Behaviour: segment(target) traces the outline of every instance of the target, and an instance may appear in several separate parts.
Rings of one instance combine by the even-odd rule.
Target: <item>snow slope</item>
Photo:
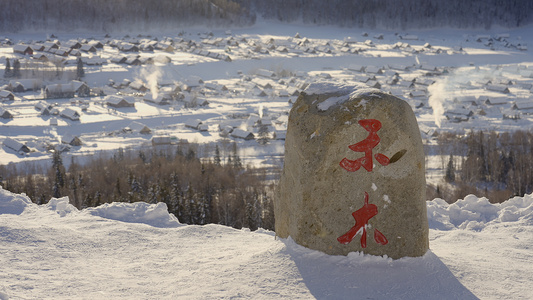
[[[394,259],[352,253],[347,256],[331,256],[299,246],[290,239],[277,239],[272,231],[237,230],[219,225],[193,226],[179,224],[176,218],[168,213],[164,204],[150,205],[143,203],[113,203],[79,211],[68,203],[68,198],[52,199],[47,205],[37,206],[26,197],[0,189],[0,299],[247,299],[529,299],[533,274],[533,196],[517,197],[500,204],[491,204],[484,198],[469,196],[451,206],[438,199],[427,202],[430,228],[430,250],[423,257]]]

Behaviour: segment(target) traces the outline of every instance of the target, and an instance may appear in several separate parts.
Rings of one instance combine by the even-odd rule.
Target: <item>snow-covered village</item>
[[[101,24],[92,21],[88,11],[77,21],[54,10],[64,0],[50,1],[45,8],[54,18],[37,17],[34,22],[15,21],[24,8],[10,0],[0,26],[0,300],[20,299],[530,299],[533,274],[533,130],[533,6],[525,1],[504,5],[500,13],[496,1],[485,7],[474,0],[469,8],[479,11],[475,21],[458,15],[429,0],[423,8],[441,10],[432,22],[400,20],[408,11],[398,3],[398,17],[381,23],[373,19],[396,12],[391,8],[378,12],[391,1],[370,1],[356,13],[365,15],[359,22],[329,10],[314,16],[294,1],[267,7],[259,1],[181,1],[184,7],[195,7],[180,25],[173,25],[157,6],[146,8],[141,0],[129,8],[93,0],[79,7],[106,8]],[[380,250],[395,246],[391,229],[377,221],[400,202],[391,192],[393,184],[406,185],[421,195],[428,248],[420,248],[423,255],[398,255]],[[415,158],[402,141],[390,143],[401,151],[384,149],[389,140],[409,140],[414,134],[386,136],[387,121],[378,121],[365,97],[386,98],[390,96],[408,105],[420,135],[422,189],[401,181]],[[331,113],[338,105],[346,110],[354,97],[365,98],[353,107],[362,115],[341,122],[341,126],[331,131],[354,139],[346,153],[362,152],[354,142],[380,134],[371,146],[381,151],[368,161],[331,158],[341,171],[326,169],[332,150],[310,150],[313,143],[337,143],[321,120],[307,137],[293,127]],[[340,240],[344,231],[322,220],[325,208],[312,209],[306,193],[335,197],[349,194],[344,175],[356,185],[368,185],[349,206],[345,224],[356,222],[349,240]],[[312,217],[312,237],[322,239],[331,232],[340,241],[324,250],[298,232],[304,225],[290,221]],[[294,215],[301,207],[279,201],[285,195],[311,212]],[[362,227],[357,213],[376,206]],[[293,173],[294,157],[306,161],[308,151],[312,157]],[[40,16],[39,9],[27,8],[28,16]],[[335,214],[342,209],[324,199]],[[333,251],[349,242],[352,250]],[[319,9],[323,4],[310,0],[308,6]],[[120,21],[138,9],[140,16]],[[356,7],[336,0],[337,7]],[[421,1],[400,1],[408,7]],[[323,89],[336,88],[334,97]],[[122,14],[109,12],[122,7]],[[304,105],[313,94],[317,99]]]

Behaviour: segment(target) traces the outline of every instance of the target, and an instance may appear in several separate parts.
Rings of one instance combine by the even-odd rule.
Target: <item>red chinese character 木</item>
[[[367,192],[365,192],[365,198],[363,207],[352,213],[355,220],[355,225],[347,232],[343,235],[337,238],[340,243],[345,245],[349,244],[362,228],[362,234],[360,242],[362,248],[367,248],[366,235],[366,227],[368,224],[369,220],[378,214],[378,207],[374,204],[369,204],[369,196]],[[378,244],[385,245],[389,242],[387,239],[381,232],[374,228],[374,239]]]

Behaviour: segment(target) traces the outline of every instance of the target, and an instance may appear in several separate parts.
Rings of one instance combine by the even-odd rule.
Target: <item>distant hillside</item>
[[[85,30],[109,32],[114,31],[137,31],[163,29],[174,29],[180,26],[205,25],[213,27],[226,26],[247,26],[255,23],[256,17],[287,22],[302,22],[307,24],[390,29],[396,28],[403,29],[444,27],[463,28],[490,28],[494,26],[519,27],[533,22],[533,1],[527,0],[502,1],[498,0],[316,0],[131,0],[3,0],[0,12],[0,32],[16,32],[26,30],[57,30],[64,31]]]
[[[533,1],[529,0],[409,0],[275,0],[268,1],[259,0],[251,0],[253,9],[259,15],[268,19],[275,19],[286,22],[297,21],[313,24],[332,24],[351,27],[380,28],[394,29],[447,27],[460,28],[489,28],[496,25],[507,27],[520,27],[533,21]],[[241,6],[251,1],[241,0]]]
[[[0,10],[0,32],[16,32],[26,30],[44,30],[42,29],[65,31],[86,30],[110,32],[115,31],[136,31],[160,29],[174,29],[178,26],[204,25],[213,26],[243,26],[253,24],[254,18],[236,2],[229,0],[23,0],[2,0]]]

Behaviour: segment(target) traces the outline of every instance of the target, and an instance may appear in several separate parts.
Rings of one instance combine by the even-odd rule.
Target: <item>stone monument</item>
[[[416,118],[408,103],[396,97],[365,86],[345,85],[325,82],[312,84],[301,93],[290,112],[286,137],[284,167],[274,205],[276,234],[283,238],[291,237],[298,244],[333,255],[345,255],[354,251],[396,258],[423,256],[429,248],[428,229],[425,195],[425,163],[423,146]]]

